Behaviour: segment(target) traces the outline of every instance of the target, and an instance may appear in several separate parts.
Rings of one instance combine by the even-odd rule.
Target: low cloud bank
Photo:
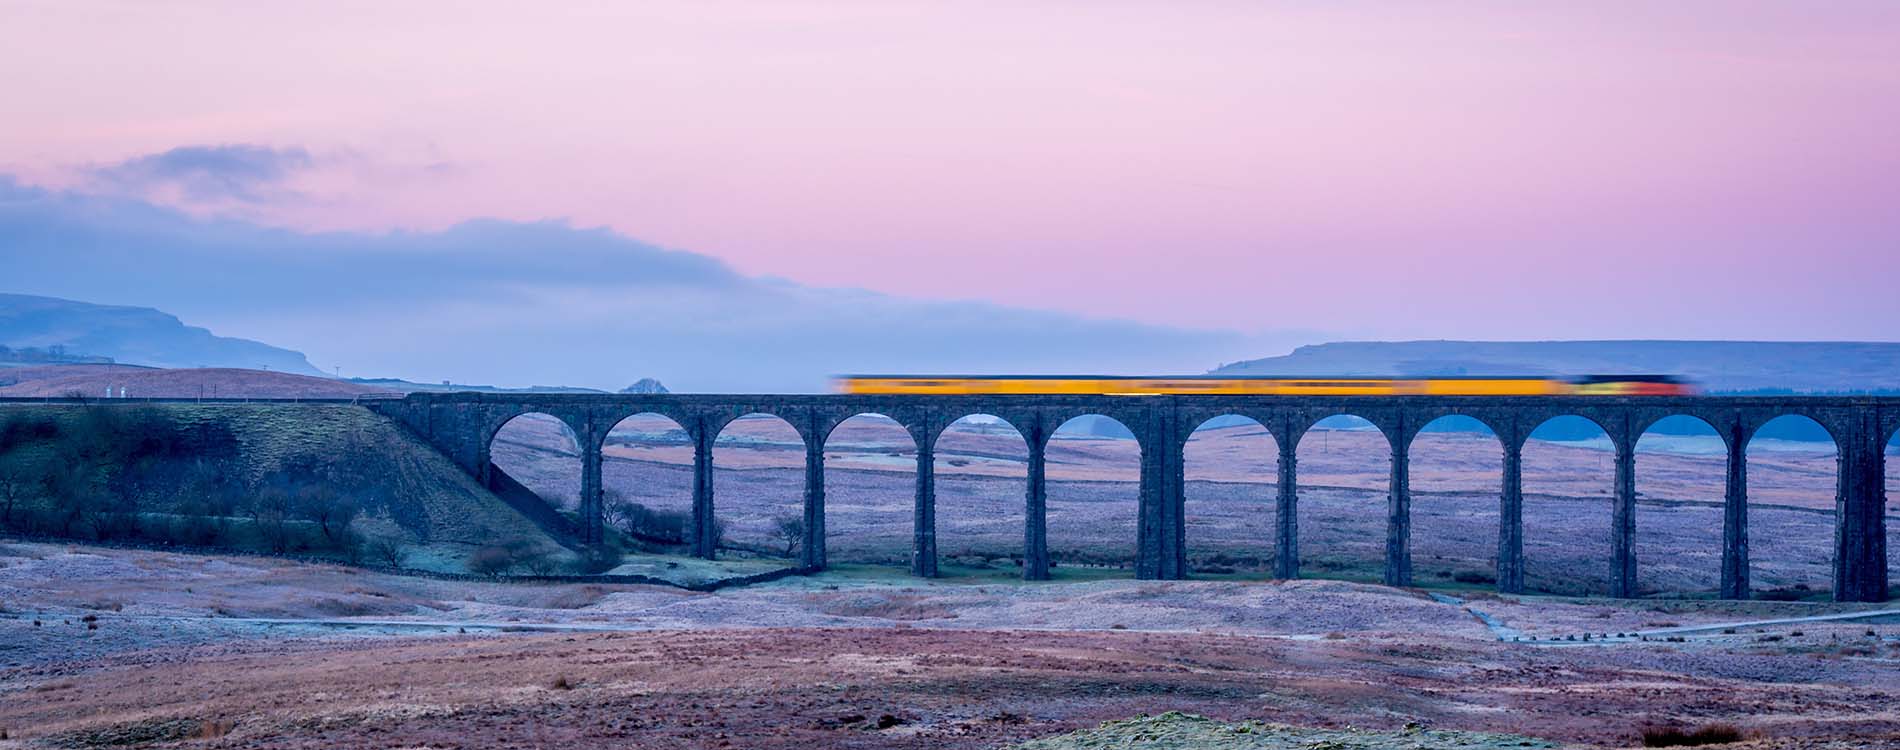
[[[135,197],[42,189],[0,175],[0,247],[5,248],[2,291],[156,307],[217,331],[302,350],[322,369],[340,366],[344,374],[521,385],[562,384],[615,388],[647,375],[683,391],[822,390],[829,375],[847,372],[1201,372],[1221,362],[1285,350],[1311,336],[1180,329],[959,301],[918,301],[859,290],[817,288],[739,274],[712,257],[656,247],[604,229],[577,228],[562,222],[470,221],[440,232],[304,233],[238,220],[203,219]],[[271,176],[298,163],[298,151],[180,153],[176,150],[120,168],[255,197],[268,190]]]

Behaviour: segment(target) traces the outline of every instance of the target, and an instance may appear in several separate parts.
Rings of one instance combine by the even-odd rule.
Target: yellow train
[[[1333,377],[1126,376],[1031,376],[847,375],[836,378],[837,389],[842,393],[888,395],[1000,395],[1071,394],[1094,395],[1174,395],[1197,394],[1252,395],[1373,396],[1429,395],[1448,396],[1597,396],[1690,395],[1697,389],[1679,377],[1663,375],[1598,375],[1567,377],[1431,377],[1409,378]]]

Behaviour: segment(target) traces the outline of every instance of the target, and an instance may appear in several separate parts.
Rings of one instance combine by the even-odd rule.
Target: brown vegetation
[[[81,747],[182,742],[212,727],[208,747],[423,746],[451,736],[460,747],[518,746],[988,748],[1143,713],[1185,709],[1227,721],[1262,719],[1299,725],[1506,731],[1594,747],[1623,747],[1639,740],[1631,728],[1680,720],[1748,721],[1758,749],[1875,746],[1900,740],[1900,725],[1886,708],[1900,697],[1887,625],[1809,623],[1768,633],[1754,626],[1719,635],[1720,622],[1855,608],[1769,602],[1559,602],[1492,598],[1459,606],[1384,587],[1322,581],[1271,583],[1115,581],[993,585],[863,582],[838,574],[707,594],[629,585],[545,585],[433,580],[282,561],[22,543],[0,546],[0,586],[18,617],[0,617],[0,642],[9,644],[0,725],[34,743]],[[1529,634],[1625,632],[1666,623],[1715,628],[1671,642],[1592,639],[1554,648],[1499,641],[1466,607],[1480,607]]]
[[[1743,733],[1736,727],[1729,724],[1717,723],[1704,725],[1691,731],[1674,726],[1646,728],[1642,734],[1643,746],[1648,747],[1684,747],[1734,743],[1743,739]]]

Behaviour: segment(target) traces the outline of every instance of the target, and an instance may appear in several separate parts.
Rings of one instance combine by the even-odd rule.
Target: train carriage
[[[1410,395],[1455,396],[1658,396],[1695,394],[1697,389],[1681,378],[1664,375],[1593,375],[1569,377],[1505,376],[1389,378],[1360,377],[1266,376],[1231,377],[1220,376],[914,375],[848,375],[837,378],[837,389],[845,393],[875,395],[1177,395],[1208,394],[1231,395],[1389,396]]]

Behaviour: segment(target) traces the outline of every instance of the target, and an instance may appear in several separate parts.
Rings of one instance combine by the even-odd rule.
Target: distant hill
[[[165,369],[112,364],[108,365],[58,365],[0,368],[0,396],[108,398],[122,395],[137,398],[350,398],[362,395],[395,393],[388,389],[334,379],[280,372],[226,368]]]
[[[1900,343],[1865,342],[1629,341],[1476,342],[1472,341],[1340,342],[1300,347],[1288,355],[1232,363],[1211,371],[1217,374],[1250,375],[1352,375],[1389,376],[1468,375],[1672,374],[1688,377],[1712,392],[1872,393],[1900,391]]]
[[[150,308],[101,305],[49,297],[0,293],[0,345],[18,349],[31,347],[48,350],[58,347],[73,354],[108,357],[117,363],[177,368],[224,367],[259,369],[308,375],[323,375],[301,353],[249,340],[217,336],[204,328],[187,326],[175,316]]]
[[[572,393],[605,394],[603,390],[582,387],[537,385],[524,387],[503,387],[488,385],[453,383],[449,381],[439,383],[423,383],[394,378],[347,378],[342,382],[406,393],[413,392],[448,392],[525,393]]]

